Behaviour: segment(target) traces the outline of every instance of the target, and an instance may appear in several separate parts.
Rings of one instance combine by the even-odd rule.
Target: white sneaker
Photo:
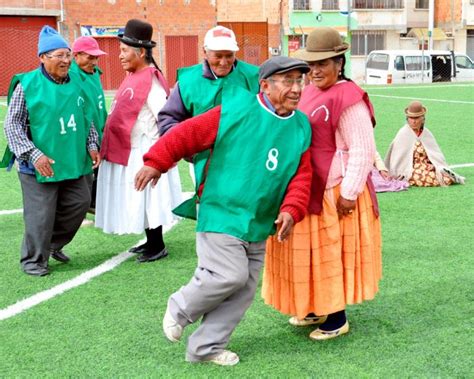
[[[183,331],[183,327],[178,324],[173,318],[170,313],[168,307],[167,308],[165,314],[163,318],[163,331],[167,339],[172,342],[178,342],[181,338]]]
[[[235,353],[231,351],[227,350],[223,350],[222,352],[212,358],[207,360],[207,361],[223,366],[231,366],[235,365],[240,362],[239,361],[239,356]]]

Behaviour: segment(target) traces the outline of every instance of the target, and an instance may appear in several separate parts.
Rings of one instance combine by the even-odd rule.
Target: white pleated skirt
[[[132,147],[127,167],[103,160],[100,166],[97,182],[97,189],[95,225],[107,233],[122,234],[142,234],[146,228],[154,229],[161,225],[168,225],[178,218],[171,210],[182,202],[182,193],[180,179],[177,166],[170,170],[166,174],[162,174],[154,189],[149,183],[143,192],[136,191],[134,187],[134,177],[143,165],[143,156],[148,150],[149,146]]]

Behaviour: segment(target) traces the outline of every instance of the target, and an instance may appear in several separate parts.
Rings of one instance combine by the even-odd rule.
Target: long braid
[[[145,55],[145,59],[147,62],[148,63],[152,63],[155,67],[158,70],[162,73],[161,69],[159,67],[153,57],[152,50],[151,48],[146,48],[148,49],[145,49],[146,54]]]

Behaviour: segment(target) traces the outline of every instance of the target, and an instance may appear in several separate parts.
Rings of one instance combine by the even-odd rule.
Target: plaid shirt
[[[27,161],[34,164],[43,154],[34,144],[28,135],[29,125],[28,112],[26,104],[25,95],[22,87],[19,82],[12,95],[8,109],[7,116],[5,122],[4,129],[9,148],[19,161]],[[87,147],[89,151],[98,150],[99,142],[97,131],[92,123],[87,139]]]

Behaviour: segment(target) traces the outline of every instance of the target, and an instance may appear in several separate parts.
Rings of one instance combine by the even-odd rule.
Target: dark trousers
[[[50,249],[59,250],[73,239],[85,216],[90,204],[90,189],[86,176],[75,179],[51,183],[38,183],[35,176],[19,173],[19,177],[21,185],[23,198],[23,213],[25,228],[21,251],[21,258],[20,262],[23,269],[32,268],[39,266],[47,267]]]

